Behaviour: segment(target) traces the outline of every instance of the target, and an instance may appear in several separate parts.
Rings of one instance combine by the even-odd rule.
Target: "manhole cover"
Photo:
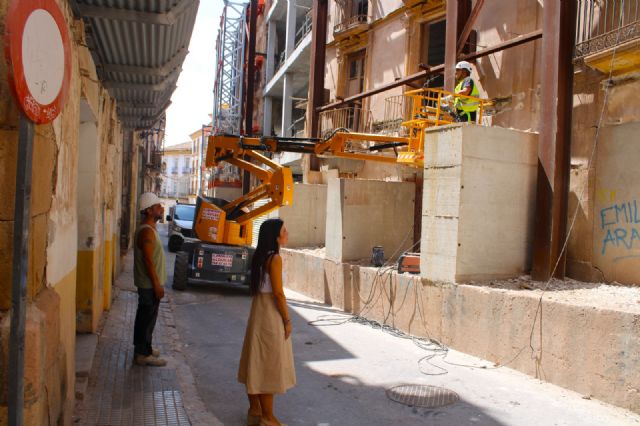
[[[392,400],[405,405],[428,408],[433,408],[446,406],[458,401],[459,397],[457,393],[445,388],[426,385],[401,385],[388,389],[386,392],[387,396]]]

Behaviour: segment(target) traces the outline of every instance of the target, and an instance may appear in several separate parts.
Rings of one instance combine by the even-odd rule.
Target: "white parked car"
[[[168,236],[169,234],[168,247],[169,251],[174,252],[179,251],[186,237],[187,238],[196,238],[193,229],[193,223],[195,212],[195,205],[191,204],[183,204],[179,203],[170,208],[169,214],[166,218],[169,223],[168,226]]]

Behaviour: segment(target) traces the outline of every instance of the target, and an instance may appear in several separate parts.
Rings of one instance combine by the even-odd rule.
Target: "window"
[[[368,0],[352,0],[352,5],[351,16],[359,16],[364,15],[364,16],[368,15]]]
[[[347,97],[361,93],[364,89],[364,77],[365,55],[365,50],[361,50],[353,54],[348,57],[348,76]]]
[[[175,210],[174,219],[178,220],[193,221],[195,213],[195,205],[183,205],[177,204]]]
[[[431,22],[423,24],[421,30],[421,43],[420,62],[432,66],[443,64],[445,59],[445,47],[446,21],[442,20],[437,22]],[[439,75],[429,83],[429,87],[444,87],[444,75]]]

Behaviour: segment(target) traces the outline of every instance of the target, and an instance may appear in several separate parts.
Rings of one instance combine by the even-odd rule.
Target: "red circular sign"
[[[6,18],[5,55],[9,66],[8,79],[15,97],[27,117],[37,124],[49,123],[55,119],[63,109],[68,93],[71,65],[70,41],[65,18],[54,0],[11,0]]]

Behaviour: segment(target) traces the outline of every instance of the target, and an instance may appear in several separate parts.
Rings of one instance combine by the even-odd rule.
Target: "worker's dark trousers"
[[[153,289],[146,289],[138,288],[138,305],[135,319],[134,332],[134,340],[135,354],[147,356],[152,354],[152,336],[158,314],[160,300],[156,298],[155,294]]]
[[[460,122],[470,122],[475,123],[476,121],[476,111],[468,112],[466,112],[462,110],[457,110],[455,116],[455,121]]]

